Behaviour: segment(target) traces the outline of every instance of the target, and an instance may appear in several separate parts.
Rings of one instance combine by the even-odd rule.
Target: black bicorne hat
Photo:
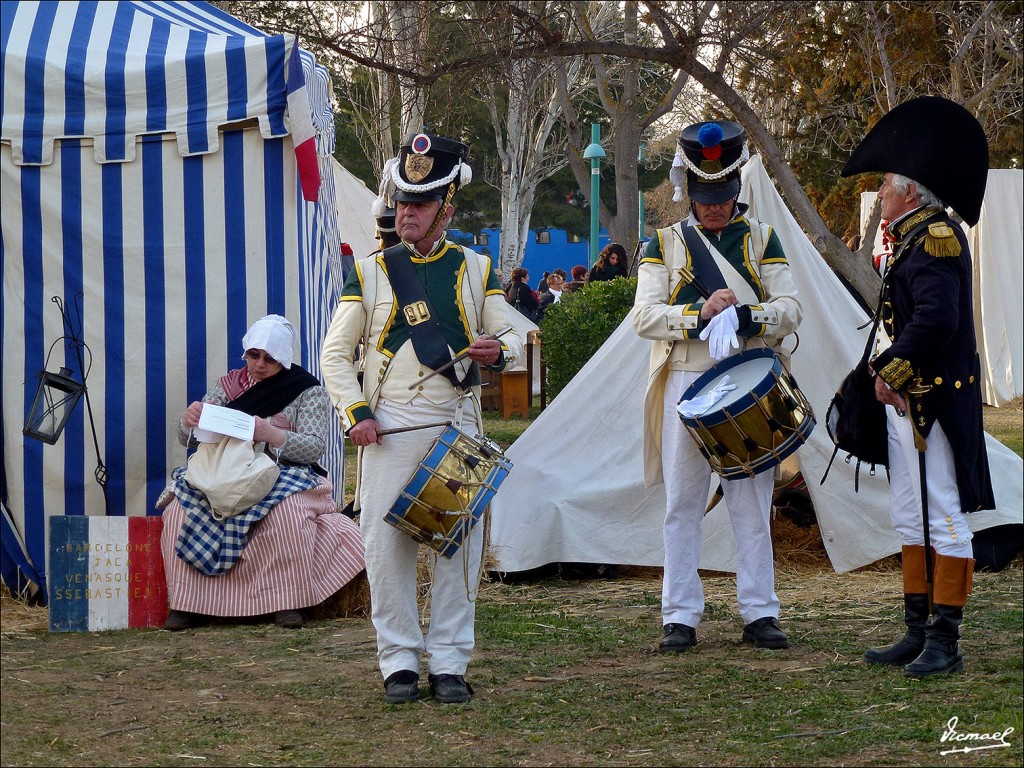
[[[740,189],[740,167],[749,157],[745,139],[745,132],[741,124],[731,121],[707,121],[688,126],[681,133],[676,159],[670,172],[670,179],[676,188],[675,201],[682,201],[682,189],[684,178],[690,199],[698,203],[712,204],[725,202],[738,196]]]
[[[421,201],[444,200],[448,194],[469,183],[473,172],[468,164],[469,148],[466,144],[449,138],[422,133],[409,137],[403,144],[396,162],[391,169],[395,191],[392,197],[393,201]]]
[[[973,115],[959,104],[941,97],[926,96],[913,99],[897,106],[880,119],[856,148],[840,174],[844,177],[866,172],[892,173],[905,176],[928,188],[973,227],[978,221],[987,181],[989,157],[988,144],[983,128]]]

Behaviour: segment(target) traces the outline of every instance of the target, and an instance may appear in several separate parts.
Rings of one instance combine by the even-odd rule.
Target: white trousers
[[[703,372],[671,371],[665,392],[662,439],[662,456],[667,505],[664,529],[665,558],[662,601],[663,624],[678,623],[697,628],[703,614],[704,594],[698,571],[701,546],[701,527],[712,480],[719,480],[680,420],[676,405],[682,393]],[[763,617],[778,617],[780,604],[774,588],[774,570],[770,523],[771,504],[774,488],[774,472],[767,471],[750,478],[721,481],[736,542],[737,594],[740,614],[745,624]]]
[[[928,495],[930,545],[940,554],[960,558],[973,558],[972,534],[967,524],[966,515],[962,513],[951,445],[937,421],[932,427],[926,442],[926,479]],[[893,407],[886,406],[888,438],[890,481],[890,513],[893,526],[903,545],[924,545],[919,458],[914,442],[913,429],[909,416],[899,417]]]
[[[465,675],[474,645],[475,602],[483,539],[483,523],[478,523],[472,530],[468,540],[450,560],[429,550],[434,572],[429,594],[430,606],[429,626],[425,637],[421,628],[418,607],[417,559],[419,544],[383,519],[443,428],[439,427],[383,436],[383,444],[368,446],[363,450],[360,491],[361,511],[360,522],[366,553],[366,565],[371,595],[372,621],[377,634],[378,664],[384,678],[401,669],[420,673],[422,653],[427,652],[429,673]],[[478,416],[475,402],[470,398],[463,399],[464,412],[455,399],[440,406],[418,396],[407,405],[380,401],[374,409],[380,430],[450,420],[467,434],[476,435]]]

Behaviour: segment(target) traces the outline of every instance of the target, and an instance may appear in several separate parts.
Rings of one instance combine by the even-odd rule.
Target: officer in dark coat
[[[880,310],[882,323],[876,338],[876,355],[871,362],[877,399],[887,405],[892,522],[902,541],[906,635],[894,645],[865,652],[867,662],[905,666],[907,676],[916,677],[963,670],[963,662],[957,646],[965,599],[970,592],[974,563],[970,532],[963,513],[995,508],[982,422],[981,380],[974,326],[971,258],[962,228],[946,212],[947,204],[970,225],[977,224],[988,174],[988,144],[979,122],[961,106],[940,97],[921,97],[897,106],[877,123],[857,148],[841,174],[845,176],[871,171],[885,174],[879,193],[882,211],[895,242],[884,276]],[[929,548],[926,543],[922,512],[922,486],[927,497]]]

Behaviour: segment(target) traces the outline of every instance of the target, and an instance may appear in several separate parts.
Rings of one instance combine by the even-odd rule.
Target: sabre
[[[919,473],[921,492],[923,539],[925,551],[926,581],[928,589],[928,601],[930,606],[934,587],[933,576],[933,563],[930,536],[928,493],[926,462],[927,441],[910,415],[915,447],[918,453]],[[912,397],[919,397],[930,391],[931,385],[924,384],[919,375],[914,384],[907,391],[907,412],[913,413],[910,407]]]
[[[467,357],[468,357],[468,350],[459,354],[454,358],[425,375],[425,376],[409,385],[408,389],[413,390],[424,381],[446,370]],[[496,340],[514,329],[514,326],[507,326],[493,335],[482,337],[489,340]]]

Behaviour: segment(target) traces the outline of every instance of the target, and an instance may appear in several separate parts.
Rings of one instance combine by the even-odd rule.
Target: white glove
[[[682,401],[677,406],[677,410],[683,417],[691,418],[705,414],[729,392],[736,389],[736,385],[730,383],[729,375],[724,375],[719,383],[710,390],[691,399]]]
[[[709,352],[717,361],[721,361],[732,354],[732,349],[738,349],[740,345],[736,332],[738,328],[738,317],[735,305],[732,305],[713,317],[699,335],[700,340],[709,340]]]

